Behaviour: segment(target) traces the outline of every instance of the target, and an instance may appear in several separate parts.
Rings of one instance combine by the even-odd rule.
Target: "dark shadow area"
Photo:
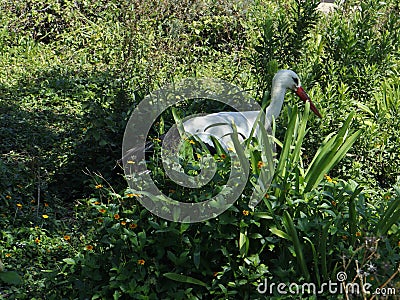
[[[62,70],[52,70],[40,73],[19,81],[17,85],[10,87],[0,86],[0,178],[0,190],[27,198],[37,197],[39,192],[46,202],[55,197],[68,202],[88,196],[92,190],[93,179],[86,173],[99,173],[115,188],[126,186],[122,176],[118,175],[120,169],[114,169],[115,163],[120,157],[123,134],[126,122],[134,105],[134,94],[130,95],[124,88],[123,83],[111,73],[99,72],[85,74]]]

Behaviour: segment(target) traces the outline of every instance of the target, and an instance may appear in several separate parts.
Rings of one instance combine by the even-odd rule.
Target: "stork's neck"
[[[281,111],[284,100],[284,97],[286,92],[286,88],[282,86],[279,82],[273,82],[271,93],[271,101],[270,105],[266,108],[266,116],[267,120],[272,120],[272,116],[275,119],[277,119]]]

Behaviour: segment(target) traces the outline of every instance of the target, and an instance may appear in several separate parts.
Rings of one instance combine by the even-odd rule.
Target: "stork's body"
[[[239,142],[249,138],[260,111],[247,111],[243,112],[222,112],[191,118],[183,123],[184,130],[191,135],[196,136],[204,142],[212,146],[213,144],[210,138],[211,135],[218,139],[222,146],[226,149],[232,147],[231,134],[233,132],[232,123],[234,123],[238,132]],[[290,70],[279,70],[273,78],[271,94],[271,104],[266,108],[264,123],[268,128],[272,119],[278,118],[282,108],[285,94],[288,89],[292,90],[305,102],[310,102],[310,108],[317,116],[322,117],[314,105],[309,97],[301,86],[299,77],[296,73]],[[253,132],[257,133],[257,130]]]

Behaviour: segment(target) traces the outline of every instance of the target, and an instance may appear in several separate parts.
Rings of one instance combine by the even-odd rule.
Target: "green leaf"
[[[185,275],[174,273],[165,273],[162,275],[169,279],[180,282],[194,284],[206,287],[207,285],[206,283],[202,281],[192,277]]]
[[[10,284],[18,285],[22,283],[22,280],[20,276],[14,271],[8,271],[6,272],[1,272],[0,275],[0,279],[4,282]]]
[[[70,258],[67,258],[63,259],[64,262],[70,265],[75,265],[76,263],[74,259]]]

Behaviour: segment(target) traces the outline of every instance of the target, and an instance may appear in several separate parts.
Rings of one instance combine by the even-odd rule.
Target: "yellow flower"
[[[264,166],[264,163],[261,161],[259,161],[257,165],[257,168],[260,169]]]
[[[324,176],[327,181],[329,182],[333,182],[332,178],[326,174]]]
[[[49,216],[45,214],[44,214],[41,216],[45,219],[49,218]]]
[[[36,238],[35,241],[35,243],[39,244],[41,241],[39,238]]]
[[[145,264],[145,260],[141,259],[140,259],[136,262],[140,265],[144,265]]]
[[[267,199],[269,199],[269,194],[267,194],[269,193],[265,194],[264,198]]]
[[[44,206],[47,207],[50,205],[48,203],[44,203]]]
[[[94,203],[95,205],[99,205],[101,203],[99,201],[95,201]]]
[[[99,189],[103,187],[101,184],[98,184],[94,187],[97,189]]]
[[[249,215],[249,211],[247,210],[243,210],[243,212],[242,212],[244,216],[248,216]]]
[[[189,140],[190,145],[191,144],[195,144],[195,141],[191,140]]]
[[[13,255],[11,253],[7,253],[6,252],[5,257],[11,257]]]
[[[157,142],[161,142],[161,139],[157,138],[152,139]]]
[[[128,160],[127,163],[130,164],[134,164],[135,162],[131,160]]]
[[[34,204],[36,202],[33,198],[30,202],[32,204]]]
[[[5,197],[6,199],[10,199],[13,198],[9,195],[6,195]]]
[[[135,197],[142,197],[140,196],[142,195],[133,193],[129,193],[125,195],[130,198]]]
[[[333,200],[332,199],[331,203],[334,207],[335,206],[338,204]]]
[[[103,209],[99,209],[100,214],[101,213],[105,213],[106,211],[106,209],[102,208]]]
[[[356,232],[356,236],[359,237],[362,235],[361,232]]]
[[[72,238],[68,235],[65,235],[64,238],[64,240],[68,241]]]
[[[227,150],[233,152],[234,150],[234,148],[230,147],[228,148],[227,149]]]
[[[122,221],[119,223],[123,226],[127,225],[126,224],[126,221]]]
[[[114,217],[114,219],[118,220],[119,218],[120,220],[120,215],[119,214],[115,214]]]
[[[18,203],[16,204],[17,208],[21,209],[23,206],[22,204]]]
[[[138,225],[134,223],[132,223],[128,226],[132,229],[134,229],[138,227]]]
[[[224,159],[226,158],[226,155],[225,154],[221,154],[221,158]]]
[[[93,250],[93,246],[91,245],[86,245],[85,249],[89,251],[92,251]]]

